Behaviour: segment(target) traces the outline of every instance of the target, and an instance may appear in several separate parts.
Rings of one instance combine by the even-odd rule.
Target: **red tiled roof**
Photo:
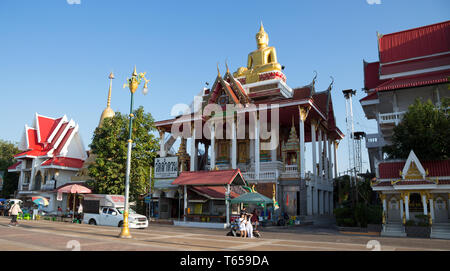
[[[245,183],[243,178],[239,169],[234,170],[224,170],[206,171],[182,172],[171,184],[178,185],[198,185],[217,186],[231,184],[240,184]],[[238,183],[233,183],[236,179]],[[239,181],[237,178],[241,179],[243,181]]]
[[[9,167],[8,166],[8,170],[14,170],[23,162],[21,161],[18,162],[14,164]]]
[[[24,156],[32,156],[34,157],[46,155],[48,152],[49,151],[35,150],[29,150],[31,151],[27,151],[19,153],[13,156],[16,158]]]
[[[59,144],[57,148],[54,153],[55,155],[59,155],[60,153],[60,152],[65,145],[68,139],[74,130],[73,126],[71,129],[70,127],[64,136],[62,140]]]
[[[364,67],[364,89],[368,90],[376,88],[378,86],[386,81],[387,80],[381,80],[379,79],[380,73],[380,63],[378,62],[366,63],[368,62],[363,62]]]
[[[63,118],[55,119],[49,118],[41,116],[38,115],[38,122],[40,141],[38,142],[43,143],[47,142],[48,137],[49,137],[54,130],[62,119]]]
[[[55,157],[57,158],[53,158],[49,159],[42,164],[41,166],[58,166],[72,168],[81,168],[83,165],[83,160],[73,158],[63,157]]]
[[[394,33],[383,35],[379,38],[379,48],[380,62],[383,63],[391,62],[413,58],[436,54],[450,51],[450,21],[446,21],[439,23],[425,26]]]
[[[446,71],[441,71],[423,74],[419,75],[415,75],[395,78],[388,81],[382,84],[376,88],[376,91],[382,91],[398,89],[405,88],[417,87],[421,86],[437,84],[449,82],[448,78],[450,77],[450,70],[444,70]]]
[[[371,93],[367,96],[361,99],[360,98],[360,102],[362,101],[373,100],[378,98],[378,94],[377,91],[375,91]]]
[[[450,160],[443,160],[439,161],[428,161],[420,162],[425,170],[428,170],[428,176],[433,177],[450,176]],[[403,170],[406,161],[401,162],[383,162],[378,165],[379,177],[381,179],[391,179],[400,178],[400,171]]]
[[[190,189],[202,195],[205,195],[211,198],[216,199],[225,199],[225,195],[226,189],[224,186],[195,186]],[[239,196],[240,195],[232,191],[231,192],[229,197],[234,198]]]

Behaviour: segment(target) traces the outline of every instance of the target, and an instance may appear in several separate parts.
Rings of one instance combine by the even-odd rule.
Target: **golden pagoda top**
[[[273,71],[282,71],[281,65],[277,62],[276,51],[274,47],[269,47],[268,45],[269,39],[268,35],[265,31],[262,22],[261,23],[259,31],[256,35],[257,49],[248,55],[247,67],[241,67],[232,75],[235,77],[241,77],[245,76],[247,84],[259,81],[259,74],[264,72]]]
[[[108,77],[110,80],[109,92],[108,93],[107,106],[102,113],[101,116],[99,124],[99,126],[100,128],[102,124],[104,119],[107,118],[111,118],[115,116],[115,113],[110,106],[111,99],[112,83],[112,79],[114,79],[114,73],[113,75],[112,71]]]

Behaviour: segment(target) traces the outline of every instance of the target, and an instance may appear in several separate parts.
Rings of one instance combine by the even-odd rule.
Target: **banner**
[[[176,178],[178,175],[178,157],[164,157],[162,158],[156,158],[155,160],[154,173],[154,177],[157,178]]]

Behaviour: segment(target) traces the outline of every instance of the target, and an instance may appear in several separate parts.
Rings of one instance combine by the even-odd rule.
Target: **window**
[[[102,212],[103,214],[107,214],[108,212],[108,208],[103,208]]]

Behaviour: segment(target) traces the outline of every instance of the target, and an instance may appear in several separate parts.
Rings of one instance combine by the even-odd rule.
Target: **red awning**
[[[239,169],[233,170],[222,170],[206,171],[182,172],[179,177],[175,179],[172,183],[174,185],[207,186],[221,186],[230,184],[231,185],[247,185]]]
[[[435,72],[425,74],[394,78],[382,84],[376,88],[376,91],[384,91],[397,89],[406,88],[416,87],[428,85],[444,83],[449,82],[450,70],[443,71]]]
[[[191,190],[202,196],[206,197],[210,199],[224,199],[225,197],[226,188],[223,186],[196,186],[191,188]],[[230,191],[230,198],[235,198],[239,196],[240,195],[232,191]]]

